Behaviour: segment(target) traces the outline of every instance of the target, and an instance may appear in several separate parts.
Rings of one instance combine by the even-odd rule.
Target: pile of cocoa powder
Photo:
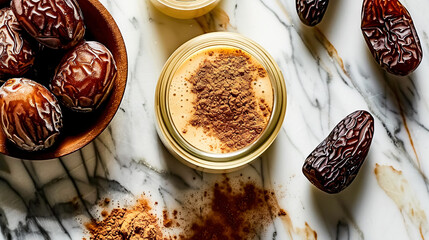
[[[193,126],[203,128],[205,133],[217,137],[224,145],[221,152],[230,152],[243,148],[247,146],[257,139],[265,128],[271,111],[270,107],[266,104],[265,99],[257,99],[252,84],[256,81],[258,77],[265,77],[267,73],[263,67],[255,64],[246,53],[240,50],[234,51],[224,51],[215,56],[213,60],[206,59],[188,80],[192,85],[192,92],[196,94],[194,113],[189,122]],[[213,56],[212,51],[208,55]]]
[[[151,213],[151,208],[145,198],[140,198],[136,205],[131,208],[117,208],[112,210],[110,214],[105,211],[101,212],[105,218],[100,221],[93,221],[85,225],[91,235],[89,239],[91,240],[118,239],[116,240],[127,239],[152,240],[163,240],[163,235],[159,226],[157,217]]]

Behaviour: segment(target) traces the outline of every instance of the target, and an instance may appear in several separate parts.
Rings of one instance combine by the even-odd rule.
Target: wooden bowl
[[[86,27],[85,39],[98,41],[105,45],[112,53],[117,65],[117,75],[112,92],[104,104],[92,113],[73,113],[62,106],[64,121],[64,129],[60,136],[52,147],[42,151],[32,152],[28,152],[19,149],[6,139],[6,136],[0,130],[0,153],[13,157],[32,160],[39,160],[56,158],[61,157],[76,151],[87,145],[99,135],[108,125],[116,113],[123,97],[126,85],[128,67],[126,50],[123,38],[117,25],[110,14],[98,0],[77,0],[82,10]]]

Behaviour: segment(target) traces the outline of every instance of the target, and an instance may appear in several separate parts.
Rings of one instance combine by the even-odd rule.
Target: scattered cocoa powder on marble
[[[102,240],[106,239],[119,240],[125,239],[148,240],[163,240],[163,235],[158,223],[156,216],[151,213],[151,209],[146,199],[143,198],[138,200],[137,204],[131,208],[119,208],[113,209],[109,215],[100,221],[93,221],[85,225],[91,236],[88,238],[91,240]]]
[[[169,218],[168,213],[168,211],[167,210],[163,210],[163,226],[167,228],[171,227],[173,224],[173,220]]]
[[[111,199],[109,198],[105,198],[97,204],[101,207],[105,207],[109,205],[111,201]]]
[[[274,192],[260,187],[251,180],[240,180],[239,184],[233,184],[229,178],[225,176],[223,180],[215,183],[208,190],[196,192],[188,196],[192,197],[184,202],[181,210],[173,210],[170,217],[167,210],[163,210],[163,220],[164,234],[156,216],[152,214],[147,200],[143,197],[133,207],[113,209],[103,220],[90,222],[85,225],[90,233],[89,240],[108,239],[120,240],[124,239],[155,240],[203,240],[207,239],[236,240],[252,239],[262,233],[272,223],[273,217],[286,215],[285,211],[279,208]],[[174,226],[182,232],[177,235],[165,234]]]
[[[279,216],[286,216],[287,214],[285,210],[284,209],[280,209],[278,215]]]
[[[103,217],[107,217],[108,213],[106,210],[103,210],[101,213],[102,218]]]
[[[80,206],[79,202],[79,198],[78,197],[74,197],[71,202],[72,206],[75,211],[79,210]]]
[[[193,200],[190,201],[189,209],[186,213],[187,218],[182,222],[183,232],[176,237],[182,240],[197,240],[210,239],[233,240],[239,240],[252,239],[257,236],[272,223],[272,219],[281,215],[282,211],[279,207],[273,191],[263,189],[251,181],[243,182],[237,186],[233,186],[227,177],[222,181],[217,183],[211,188],[209,192],[204,192],[205,197],[202,204],[195,204]],[[198,195],[196,198],[201,199]]]
[[[256,97],[252,86],[252,82],[256,84],[257,77],[265,77],[267,73],[265,69],[252,62],[248,54],[240,50],[230,51],[225,50],[215,56],[213,60],[206,59],[188,80],[192,85],[192,92],[196,94],[196,99],[194,103],[194,112],[189,122],[193,127],[202,127],[207,134],[217,137],[225,146],[221,147],[222,152],[231,152],[248,146],[258,138],[265,128],[271,110],[267,104],[262,103]],[[208,54],[212,56],[213,52]]]

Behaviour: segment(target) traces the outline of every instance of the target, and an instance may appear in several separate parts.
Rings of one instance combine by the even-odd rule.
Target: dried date
[[[298,15],[303,23],[309,26],[314,26],[318,24],[322,19],[326,11],[328,6],[329,0],[296,0],[296,7]]]
[[[64,105],[74,111],[81,112],[90,112],[94,110],[102,104],[112,90],[114,81],[117,73],[117,68],[113,57],[109,50],[102,44],[94,41],[84,41],[71,50],[64,56],[56,70],[55,75],[51,82],[50,87],[52,91]]]
[[[352,113],[338,123],[326,139],[316,147],[316,148],[306,159],[302,169],[303,173],[308,179],[312,183],[318,188],[328,193],[338,193],[350,185],[355,178],[369,151],[373,136],[374,130],[374,120],[371,114],[363,110],[359,110]]]
[[[0,77],[11,76],[21,76],[29,70],[34,63],[36,52],[33,45],[28,41],[25,38],[22,33],[23,30],[19,24],[15,16],[10,8],[4,8],[0,10]]]
[[[36,151],[46,149],[53,145],[60,133],[62,128],[62,113],[59,105],[56,99],[52,93],[40,84],[31,80],[22,78],[17,78],[7,80],[0,89],[0,113],[1,127],[7,138],[18,147],[27,151]]]
[[[55,49],[67,49],[76,45],[79,41],[83,39],[85,33],[85,29],[82,12],[78,4],[75,0],[53,0],[49,1],[35,0],[12,0],[11,7],[19,22],[28,33],[41,43],[48,47]]]
[[[384,69],[393,74],[404,76],[414,71],[419,65],[422,59],[422,53],[421,44],[411,16],[405,7],[397,0],[364,0],[363,4],[362,13],[361,29],[367,44],[373,56],[379,65]]]

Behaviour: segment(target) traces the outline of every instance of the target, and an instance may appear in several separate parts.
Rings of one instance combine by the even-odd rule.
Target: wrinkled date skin
[[[328,6],[329,0],[296,0],[296,6],[297,12],[300,18],[303,23],[309,26],[314,26],[318,24],[322,19],[326,11]]]
[[[371,114],[365,111],[360,110],[350,114],[339,123],[336,126],[325,140],[317,146],[315,150],[307,157],[303,166],[302,170],[307,179],[318,188],[328,193],[337,193],[345,189],[355,178],[369,151],[373,136],[374,130],[374,120]]]
[[[65,55],[56,70],[55,75],[51,82],[50,87],[55,96],[67,107],[74,111],[81,112],[90,112],[98,108],[107,97],[111,91],[117,74],[117,69],[116,64],[112,55],[106,47],[100,43],[91,41],[81,43]]]
[[[36,51],[33,45],[23,37],[22,32],[23,30],[19,24],[15,16],[10,8],[4,8],[0,10],[0,77],[2,78],[6,76],[21,76],[27,72],[31,68],[34,63]]]
[[[85,28],[82,13],[78,3],[74,0],[12,0],[11,7],[19,22],[28,33],[45,46],[55,49],[67,49],[76,45],[79,41],[83,39],[85,32]]]
[[[42,85],[29,79],[19,78],[7,80],[0,89],[0,107],[1,127],[9,140],[21,149],[28,151],[38,151],[48,148],[53,145],[60,133],[62,128],[62,113],[59,104],[53,94]]]
[[[367,44],[372,54],[379,65],[384,69],[393,74],[403,76],[407,75],[415,70],[419,65],[422,59],[422,53],[421,44],[412,19],[406,8],[397,0],[364,0],[362,12],[362,16],[361,29]]]

